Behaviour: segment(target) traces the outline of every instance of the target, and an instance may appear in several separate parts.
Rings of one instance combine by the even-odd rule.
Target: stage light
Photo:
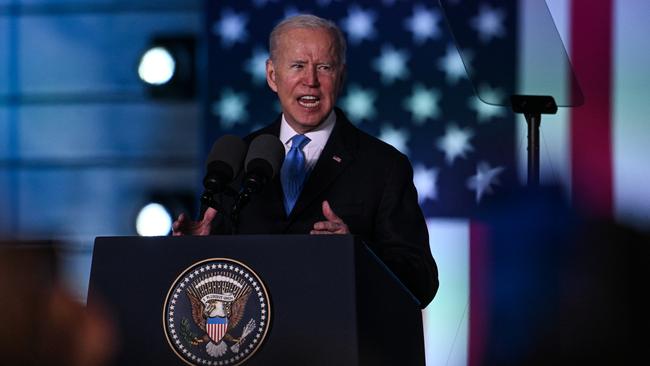
[[[167,83],[174,75],[176,67],[176,63],[174,59],[167,49],[163,47],[155,47],[146,51],[140,60],[140,64],[138,70],[139,77],[146,83],[153,85],[161,85]]]
[[[196,204],[198,201],[196,194],[192,192],[155,192],[147,195],[135,216],[135,228],[138,235],[143,236],[165,236],[171,233],[172,229],[172,223],[181,213],[185,213],[189,218],[193,218],[195,214]]]
[[[195,76],[195,40],[193,36],[155,36],[151,40],[147,49],[143,52],[138,65],[138,74],[150,96],[156,99],[190,99],[194,97],[196,85]]]
[[[171,231],[172,219],[171,213],[162,205],[158,203],[149,203],[142,208],[138,214],[136,220],[136,230],[139,236],[165,236]]]

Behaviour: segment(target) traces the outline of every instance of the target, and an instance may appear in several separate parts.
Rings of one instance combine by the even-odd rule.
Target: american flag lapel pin
[[[339,156],[335,155],[334,155],[333,154],[332,159],[338,163],[341,163],[342,160]]]

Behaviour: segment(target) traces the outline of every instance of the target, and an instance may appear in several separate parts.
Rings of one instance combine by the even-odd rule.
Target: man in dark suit
[[[260,134],[271,134],[279,137],[287,153],[281,175],[264,187],[240,213],[238,232],[248,234],[353,234],[359,236],[415,295],[424,307],[433,299],[438,287],[437,267],[430,251],[426,224],[417,200],[417,193],[412,181],[412,169],[407,157],[389,145],[361,131],[351,124],[342,112],[334,107],[345,78],[345,40],[340,30],[332,22],[310,15],[301,15],[287,19],[276,26],[270,35],[270,57],[266,66],[267,83],[280,99],[282,114],[274,123],[248,136],[247,143]],[[191,222],[182,214],[173,225],[175,235],[188,234],[202,235],[224,232],[226,223],[215,209],[207,208],[201,221]]]

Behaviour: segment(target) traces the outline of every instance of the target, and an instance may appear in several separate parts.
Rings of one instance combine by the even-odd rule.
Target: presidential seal
[[[177,356],[190,365],[212,365],[217,366],[240,365],[253,355],[264,342],[269,326],[271,313],[268,293],[259,277],[247,266],[235,260],[224,258],[214,258],[198,262],[183,271],[171,286],[164,303],[163,314],[163,323],[166,337],[170,346]]]

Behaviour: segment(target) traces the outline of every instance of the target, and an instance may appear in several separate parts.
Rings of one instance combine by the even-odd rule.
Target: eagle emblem
[[[167,339],[175,353],[186,362],[193,365],[238,365],[251,356],[261,344],[268,329],[270,313],[268,295],[260,279],[250,268],[235,260],[219,258],[202,261],[185,270],[173,284],[165,302],[165,327]],[[256,301],[249,301],[252,297]]]

